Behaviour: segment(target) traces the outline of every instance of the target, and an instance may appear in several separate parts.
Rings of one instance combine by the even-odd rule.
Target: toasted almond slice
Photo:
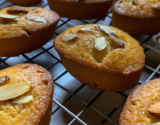
[[[120,45],[120,48],[123,48],[125,44],[120,40],[113,35],[110,35],[114,40],[115,41]]]
[[[9,19],[14,19],[15,20],[19,18],[19,16],[11,15],[0,13],[0,17],[2,18]]]
[[[121,46],[119,47],[122,48],[124,47],[124,43],[116,37],[115,36],[117,33],[114,31],[110,29],[105,26],[101,26],[100,24],[99,29],[108,35]]]
[[[26,16],[27,20],[38,22],[45,23],[46,24],[47,23],[45,19],[41,17],[36,16],[28,14]]]
[[[78,37],[78,35],[76,34],[69,33],[71,34],[66,34],[61,36],[62,40],[65,41],[69,41],[74,39]]]
[[[90,31],[91,29],[87,27],[83,27],[79,30],[86,31]]]
[[[148,108],[148,113],[158,118],[160,118],[160,102],[156,103],[152,105]]]
[[[100,50],[98,51],[105,49],[107,45],[107,43],[105,37],[99,37],[95,39],[95,44],[94,45],[95,49]]]
[[[19,104],[23,103],[27,103],[31,101],[32,99],[33,101],[33,96],[31,95],[27,95],[29,96],[21,96],[13,100],[13,103],[19,103]]]
[[[18,6],[14,5],[16,6],[9,7],[7,11],[9,13],[23,13],[27,14],[29,11],[30,10],[26,7]]]
[[[160,43],[160,34],[159,34],[154,38],[156,42]]]
[[[105,26],[100,26],[102,25],[99,26],[100,30],[101,30],[107,34],[109,35],[116,34],[118,34],[116,32],[110,29]]]
[[[0,88],[0,101],[11,99],[19,96],[27,92],[30,88],[30,83],[25,82],[21,82],[21,83],[14,84]]]
[[[93,31],[88,27],[83,27],[78,31],[80,32],[84,33],[82,32],[87,33],[92,33]]]
[[[10,77],[6,75],[1,77],[0,78],[0,83],[5,83],[9,81]]]
[[[152,8],[156,9],[160,9],[160,4],[156,3],[158,4],[154,4],[153,3]]]

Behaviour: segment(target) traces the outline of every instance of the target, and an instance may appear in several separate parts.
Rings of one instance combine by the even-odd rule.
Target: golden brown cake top
[[[87,65],[87,66],[103,70],[107,70],[129,74],[131,72],[137,71],[137,70],[141,69],[144,65],[144,61],[145,55],[144,57],[143,49],[135,39],[130,36],[126,33],[118,29],[108,26],[97,24],[90,24],[86,25],[81,25],[73,27],[67,30],[58,36],[56,38],[53,44],[56,50],[61,52],[62,53],[68,58],[83,65]]]
[[[35,64],[20,64],[15,66],[14,66],[0,71],[0,96],[1,94],[0,101],[0,124],[7,125],[39,125],[41,119],[46,112],[47,108],[49,105],[50,100],[52,100],[51,96],[53,93],[53,79],[51,74],[45,69]],[[21,90],[25,91],[25,93],[24,94],[20,93],[20,95],[14,98],[10,98],[6,99],[8,97],[14,96],[18,91],[18,95]],[[4,82],[4,76],[8,76],[8,81]],[[24,88],[24,87],[29,84],[30,86],[27,91]],[[13,89],[15,93],[10,94]],[[25,84],[25,86],[21,86]],[[18,85],[18,87],[16,86],[14,85]]]
[[[147,18],[156,17],[160,15],[160,1],[158,0],[121,0],[117,1],[113,7],[113,11],[114,11],[119,14],[121,15],[133,17],[140,18]]]
[[[121,114],[120,121],[120,125],[159,125],[160,123],[160,78],[157,79],[153,80],[152,80],[139,86],[130,94],[128,98]]]
[[[39,7],[29,7],[15,6],[11,6],[13,7],[8,7],[1,10],[0,11],[0,39],[12,38],[24,36],[25,37],[31,37],[29,36],[40,31],[58,22],[60,18],[58,14],[53,11],[49,10]]]

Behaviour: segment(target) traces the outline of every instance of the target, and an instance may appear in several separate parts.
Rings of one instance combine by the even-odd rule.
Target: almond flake
[[[10,7],[9,7],[7,11],[9,13],[26,13],[26,15],[29,11],[29,9],[25,7],[19,6],[15,6],[17,5]]]
[[[30,83],[24,82],[20,82],[22,83],[12,84],[11,85],[0,88],[0,101],[6,100],[10,99],[15,98],[27,92],[30,88]]]
[[[73,34],[69,33],[71,34],[66,34],[62,36],[61,37],[63,41],[69,41],[73,39],[78,37],[78,35],[77,34]]]
[[[17,104],[27,103],[31,101],[32,99],[33,101],[33,96],[31,95],[27,95],[29,96],[21,96],[15,99],[14,99],[13,103],[19,103]]]
[[[91,29],[87,27],[83,27],[79,30],[86,31],[90,31]]]
[[[90,28],[86,27],[82,27],[79,31],[83,33],[92,33],[93,32]]]
[[[105,26],[99,26],[100,30],[101,30],[111,37],[113,40],[117,42],[120,46],[120,48],[123,48],[124,47],[124,43],[116,37],[115,36],[117,33],[114,31],[110,29]]]
[[[9,81],[10,77],[6,75],[1,77],[0,78],[0,83],[5,83]]]
[[[107,45],[107,43],[105,37],[99,37],[95,39],[95,42],[94,47],[98,50],[100,51],[101,50],[105,49]]]
[[[160,8],[159,4],[154,4],[153,3],[152,8],[156,9],[160,9]]]
[[[108,35],[117,34],[116,32],[110,29],[105,26],[99,26],[100,30],[101,30],[108,34]]]
[[[36,16],[28,14],[26,16],[27,20],[32,21],[43,23],[47,24],[45,23],[47,23],[45,19],[41,17]]]
[[[149,114],[150,114],[158,118],[160,118],[160,102],[159,102],[157,103],[156,103],[150,106],[148,109]]]
[[[160,34],[159,34],[153,39],[157,42],[160,43]]]
[[[123,48],[125,44],[120,40],[113,35],[109,35],[120,45],[120,48]]]
[[[1,18],[10,19],[16,20],[20,17],[18,16],[12,15],[4,14],[0,13],[0,16]]]

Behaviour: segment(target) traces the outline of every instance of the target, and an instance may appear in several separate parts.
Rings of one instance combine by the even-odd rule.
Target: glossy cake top
[[[5,125],[35,125],[39,124],[41,119],[46,112],[49,105],[49,103],[52,99],[50,98],[53,93],[53,79],[49,72],[43,68],[39,66],[32,64],[20,64],[15,66],[14,66],[0,71],[0,124]]]
[[[133,71],[137,71],[138,70],[144,66],[144,58],[145,58],[142,47],[141,47],[137,41],[126,33],[118,29],[108,26],[97,24],[89,24],[87,25],[81,25],[73,27],[67,30],[58,36],[56,38],[54,42],[54,46],[56,50],[61,52],[62,53],[68,58],[83,65],[86,65],[90,67],[118,72],[122,72],[127,74]]]

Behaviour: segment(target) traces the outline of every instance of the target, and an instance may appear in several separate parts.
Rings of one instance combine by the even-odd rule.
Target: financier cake
[[[147,82],[142,84],[132,91],[129,96],[123,108],[123,110],[120,116],[120,125],[159,125],[160,123],[160,78],[156,78],[158,79],[151,80]]]
[[[35,64],[29,64],[25,63],[27,64],[19,64],[12,67],[10,67],[0,71],[0,124],[3,125],[49,125],[52,111],[53,91],[53,78],[51,74],[45,69],[42,67]]]
[[[37,3],[43,1],[41,0],[8,0],[6,1],[10,2],[14,4],[23,5],[29,5]]]
[[[114,0],[48,0],[48,3],[51,9],[55,11],[62,17],[66,17],[76,19],[82,20],[85,19],[104,18],[106,16],[107,16],[109,8],[110,8],[113,1]]]
[[[113,26],[123,30],[131,34],[135,34],[148,35],[158,33],[160,30],[160,23],[159,25],[160,19],[160,1],[158,0],[118,0],[114,5],[112,9],[113,13],[112,14],[112,24]]]
[[[56,37],[53,43],[54,47],[57,51],[61,59],[64,66],[70,73],[72,75],[80,81],[94,89],[114,91],[122,91],[130,89],[135,86],[138,82],[145,62],[145,56],[142,48],[136,40],[126,33],[116,28],[108,26],[97,24],[89,24],[87,25],[81,25],[70,28],[65,31]]]
[[[39,48],[40,47],[49,41],[52,37],[55,31],[56,26],[60,18],[60,17],[56,12],[42,8],[38,7],[29,7],[15,6],[11,6],[13,7],[8,7],[1,10],[0,11],[0,48],[1,46],[0,53],[0,57],[4,56],[8,57],[13,56],[17,56],[23,53],[31,52],[32,51]]]

